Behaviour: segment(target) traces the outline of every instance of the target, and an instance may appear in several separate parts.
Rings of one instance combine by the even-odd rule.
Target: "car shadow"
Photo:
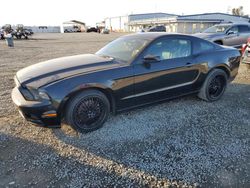
[[[139,187],[139,182],[132,180],[128,177],[121,177],[115,172],[103,170],[101,167],[91,165],[80,161],[73,157],[62,157],[55,149],[48,146],[24,139],[8,135],[0,132],[0,187],[12,187],[10,186],[19,187],[99,187],[103,185],[107,187],[122,186],[129,182],[132,187]]]
[[[121,164],[128,169],[135,169],[157,179],[174,180],[180,180],[190,184],[197,182],[205,186],[214,186],[225,187],[239,185],[241,187],[250,186],[250,182],[246,171],[250,169],[250,165],[245,165],[244,162],[249,155],[250,151],[249,139],[250,135],[250,130],[249,128],[250,120],[249,116],[250,112],[250,84],[246,84],[232,83],[228,88],[222,99],[216,102],[208,103],[198,99],[194,96],[189,96],[153,106],[135,110],[110,117],[108,121],[103,128],[88,134],[78,134],[66,125],[61,129],[53,130],[54,135],[64,143],[82,150],[88,151],[93,154],[107,160],[113,161],[117,164]],[[242,170],[237,171],[238,167]]]

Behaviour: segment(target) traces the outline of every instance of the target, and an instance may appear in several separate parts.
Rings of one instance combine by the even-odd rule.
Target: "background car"
[[[16,87],[12,90],[12,99],[17,106],[22,116],[28,120],[40,125],[52,127],[58,127],[63,119],[76,130],[80,132],[87,132],[95,130],[101,127],[107,119],[111,112],[116,113],[133,108],[158,102],[168,99],[190,94],[194,94],[204,100],[211,102],[218,100],[222,97],[228,83],[236,77],[241,57],[239,51],[233,48],[221,46],[199,38],[187,35],[158,33],[143,33],[139,34],[134,34],[121,37],[110,43],[94,54],[89,54],[59,58],[36,64],[18,71],[15,78]]]
[[[64,33],[71,33],[72,31],[73,30],[65,29],[64,28]]]
[[[166,27],[162,25],[157,25],[159,26],[153,26],[145,30],[145,32],[166,32]]]
[[[33,29],[29,29],[25,28],[24,31],[26,35],[30,36],[34,34],[35,33],[31,30]]]
[[[231,46],[239,48],[244,44],[250,36],[250,24],[221,24],[210,27],[201,33],[199,33],[193,35],[216,43],[222,45]]]
[[[87,33],[92,32],[98,32],[98,29],[95,27],[91,27],[87,29]]]
[[[104,34],[109,34],[110,33],[109,29],[105,28],[101,30],[101,33]]]
[[[25,29],[23,24],[19,24],[15,27],[17,28],[11,32],[12,36],[16,38],[17,39],[21,39],[23,38],[28,39],[28,35],[29,37],[30,35],[29,31],[28,31]]]

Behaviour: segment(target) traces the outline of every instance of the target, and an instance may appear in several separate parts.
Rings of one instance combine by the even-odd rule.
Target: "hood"
[[[58,80],[75,75],[104,69],[108,69],[120,65],[112,59],[91,54],[86,54],[84,55],[79,55],[59,58],[50,60],[36,64],[30,66],[25,68],[18,71],[16,76],[19,81],[21,85],[30,85],[33,87],[39,87]]]
[[[197,33],[192,36],[194,36],[204,39],[210,39],[217,38],[225,35],[223,34],[225,33]]]

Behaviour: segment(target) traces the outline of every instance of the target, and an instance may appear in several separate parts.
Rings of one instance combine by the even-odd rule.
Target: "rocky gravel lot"
[[[36,127],[21,118],[11,101],[10,93],[14,86],[13,77],[16,71],[29,65],[42,61],[63,56],[94,52],[108,42],[121,35],[117,33],[102,35],[93,33],[87,34],[76,33],[78,34],[35,34],[31,40],[15,41],[15,48],[11,49],[6,47],[4,41],[0,41],[0,187],[240,187],[250,187],[250,71],[245,66],[241,66],[240,71],[236,79],[228,88],[223,98],[219,102],[209,103],[200,100],[194,96],[189,96],[153,106],[135,110],[115,116],[111,116],[103,128],[88,134],[78,134],[66,125],[59,129],[51,129]]]

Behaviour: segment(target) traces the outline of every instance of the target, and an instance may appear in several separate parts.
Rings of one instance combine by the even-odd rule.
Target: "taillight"
[[[245,44],[242,46],[241,53],[243,55],[245,51],[248,46],[248,45]]]

